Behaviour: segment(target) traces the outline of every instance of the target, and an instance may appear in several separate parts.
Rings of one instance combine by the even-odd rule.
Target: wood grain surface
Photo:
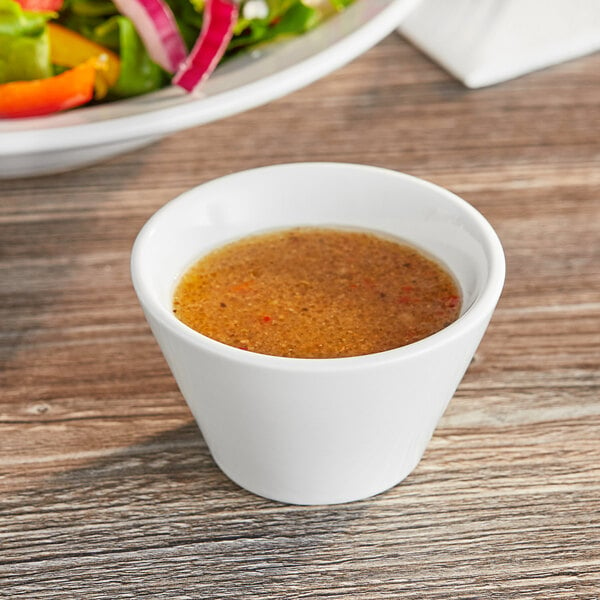
[[[600,584],[600,55],[594,55],[484,90],[467,91],[400,38],[392,36],[356,61],[317,83],[266,106],[223,121],[176,134],[148,148],[78,172],[42,178],[0,182],[0,363],[0,598],[33,600],[160,599],[506,599],[599,600]],[[479,350],[417,469],[399,486],[370,500],[334,507],[293,507],[255,497],[230,482],[215,466],[145,322],[129,281],[129,252],[137,231],[156,209],[187,188],[230,172],[261,165],[306,160],[348,161],[373,164],[408,172],[449,188],[475,205],[497,229],[507,253],[507,283],[497,311]]]

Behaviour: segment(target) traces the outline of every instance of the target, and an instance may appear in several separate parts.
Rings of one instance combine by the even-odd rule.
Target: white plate
[[[395,29],[418,0],[356,0],[355,4],[309,33],[282,43],[272,44],[252,53],[240,56],[226,63],[215,72],[198,95],[189,95],[174,87],[131,99],[93,107],[79,109],[48,117],[0,121],[0,178],[36,175],[67,170],[89,164],[147,144],[168,134],[235,114],[273,100],[310,83],[348,62],[365,51]]]

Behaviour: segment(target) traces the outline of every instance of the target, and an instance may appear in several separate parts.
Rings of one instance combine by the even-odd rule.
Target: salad
[[[174,83],[190,93],[196,90],[221,61],[255,46],[288,36],[301,34],[313,28],[334,12],[342,10],[353,0],[210,0],[0,0],[0,118],[16,118],[45,115],[91,103],[108,101],[144,94]]]

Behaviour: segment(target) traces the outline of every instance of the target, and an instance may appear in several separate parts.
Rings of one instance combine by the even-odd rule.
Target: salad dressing
[[[202,258],[184,274],[174,293],[173,312],[177,318],[193,329],[223,343],[246,350],[271,355],[302,358],[330,358],[354,356],[380,352],[415,342],[440,330],[458,318],[461,304],[459,291],[451,275],[439,264],[412,246],[364,232],[314,228],[299,228],[249,237],[222,247]]]

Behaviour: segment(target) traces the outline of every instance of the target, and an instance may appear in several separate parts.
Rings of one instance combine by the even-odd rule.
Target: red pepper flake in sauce
[[[237,283],[233,285],[231,285],[229,289],[233,292],[238,293],[244,293],[248,292],[251,288],[252,284],[252,281],[248,280],[244,281],[240,282],[242,283]]]
[[[175,316],[192,328],[212,338],[241,349],[271,355],[307,358],[326,358],[363,355],[391,349],[419,340],[441,329],[458,318],[461,303],[460,292],[451,275],[439,264],[411,246],[364,232],[314,228],[299,228],[249,237],[222,247],[199,260],[181,279],[174,297]],[[277,327],[265,326],[273,323],[275,313]]]
[[[445,304],[448,308],[453,308],[457,307],[460,303],[460,297],[457,295],[451,295],[446,299]]]

